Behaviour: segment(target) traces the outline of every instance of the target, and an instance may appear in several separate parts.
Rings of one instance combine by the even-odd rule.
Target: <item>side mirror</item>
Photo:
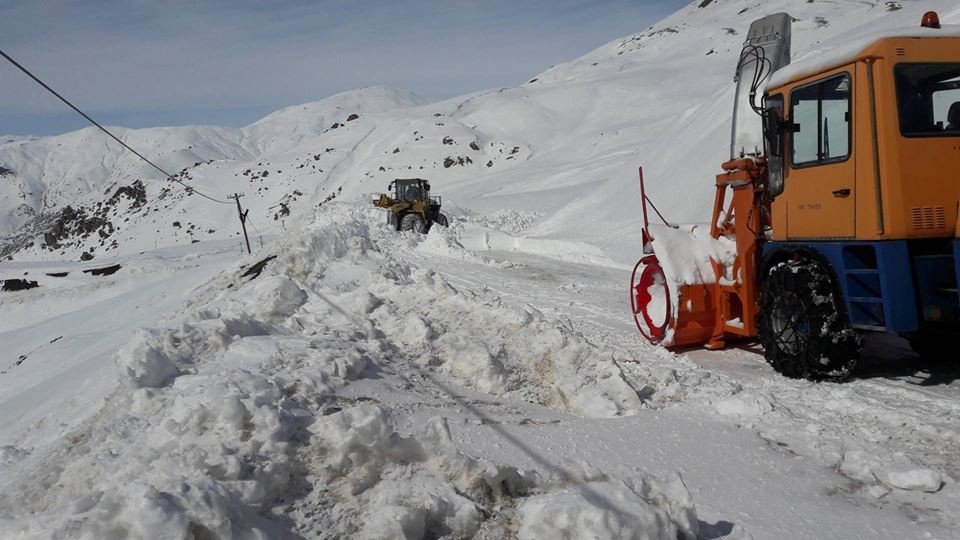
[[[784,135],[787,128],[791,123],[785,122],[782,116],[781,108],[777,106],[766,107],[763,122],[764,137],[767,149],[768,183],[767,187],[769,196],[776,197],[783,193],[785,186],[783,151],[784,151]]]
[[[765,110],[763,118],[763,123],[764,135],[767,145],[768,153],[772,156],[781,156],[782,154],[784,124],[779,107],[770,107]]]

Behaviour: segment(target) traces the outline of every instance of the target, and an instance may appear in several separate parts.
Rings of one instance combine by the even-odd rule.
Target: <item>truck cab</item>
[[[770,211],[768,233],[759,275],[761,280],[779,262],[809,257],[829,273],[846,325],[857,330],[894,332],[912,339],[912,344],[946,343],[960,333],[960,301],[957,294],[957,276],[960,272],[960,69],[960,31],[941,27],[934,15],[928,14],[920,27],[885,34],[812,59],[789,65],[773,73],[764,95],[764,109],[778,121],[764,122],[768,147]]]

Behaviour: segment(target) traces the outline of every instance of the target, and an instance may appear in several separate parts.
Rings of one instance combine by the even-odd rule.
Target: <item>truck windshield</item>
[[[901,63],[894,68],[901,132],[907,136],[960,136],[960,63]]]

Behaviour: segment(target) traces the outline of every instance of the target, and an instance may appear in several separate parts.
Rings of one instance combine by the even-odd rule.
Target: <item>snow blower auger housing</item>
[[[391,194],[381,193],[378,198],[373,201],[374,206],[386,209],[388,213],[388,224],[399,231],[413,231],[419,233],[427,233],[434,223],[448,227],[448,221],[446,216],[440,212],[442,204],[441,196],[430,196],[430,185],[428,181],[423,179],[396,179],[387,187]]]
[[[936,13],[928,12],[920,25],[821,53],[810,60],[790,65],[790,16],[781,13],[753,22],[738,65],[731,157],[716,180],[715,202],[709,227],[670,227],[651,233],[647,218],[648,201],[641,173],[644,257],[635,265],[630,298],[637,327],[652,342],[674,347],[701,345],[718,349],[734,338],[759,338],[769,363],[784,375],[818,380],[846,378],[855,367],[865,332],[888,332],[906,337],[916,352],[931,359],[956,357],[948,351],[960,340],[960,301],[957,282],[960,264],[960,28],[941,27]]]

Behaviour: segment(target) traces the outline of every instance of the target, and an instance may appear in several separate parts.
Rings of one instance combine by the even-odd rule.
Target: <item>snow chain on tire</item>
[[[844,323],[830,276],[818,263],[807,261],[789,261],[774,265],[766,276],[759,299],[760,311],[758,329],[767,362],[778,372],[788,377],[816,380],[842,380],[849,376],[856,366],[862,344],[862,337]]]

